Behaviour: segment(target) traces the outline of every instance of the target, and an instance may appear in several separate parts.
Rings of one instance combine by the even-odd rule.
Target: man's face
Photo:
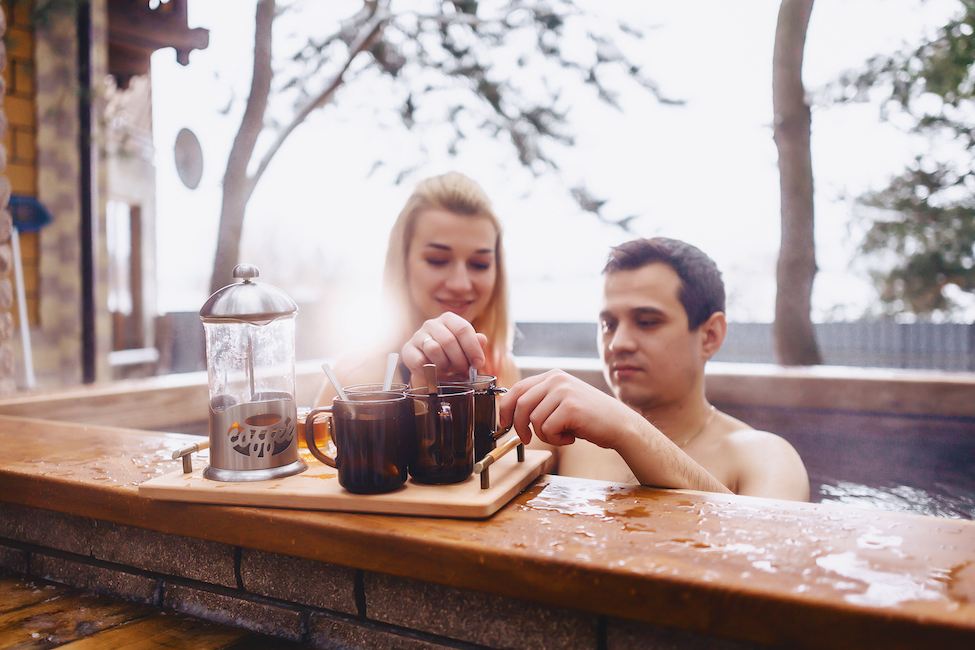
[[[703,370],[706,359],[702,346],[701,329],[690,331],[686,312],[678,297],[682,284],[676,272],[666,263],[655,262],[638,269],[613,272],[606,276],[603,307],[600,316],[599,346],[606,380],[618,399],[640,411],[676,404],[687,398],[696,384],[703,381]]]

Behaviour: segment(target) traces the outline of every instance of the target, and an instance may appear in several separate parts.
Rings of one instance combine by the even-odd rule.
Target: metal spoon
[[[339,396],[343,401],[349,401],[343,389],[334,374],[328,362],[321,364],[329,380],[336,389]]]
[[[431,448],[431,454],[438,466],[445,467],[445,461],[449,458],[452,464],[452,454],[445,453],[445,449],[452,449],[452,445],[448,445],[444,438],[445,434],[441,419],[444,415],[441,411],[441,404],[438,391],[437,369],[435,364],[424,364],[424,375],[426,380],[430,404],[430,410],[429,414],[433,421],[434,431],[434,439]]]
[[[398,361],[398,353],[393,352],[388,355],[385,378],[383,385],[383,391],[389,391],[391,387],[393,377]]]

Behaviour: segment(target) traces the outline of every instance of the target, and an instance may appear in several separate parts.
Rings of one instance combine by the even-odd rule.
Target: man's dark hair
[[[725,292],[721,274],[714,261],[699,249],[694,246],[678,240],[662,237],[639,239],[627,242],[611,249],[607,263],[603,270],[606,275],[621,271],[638,269],[655,262],[665,263],[676,272],[682,283],[678,297],[686,312],[690,330],[698,329],[713,313],[725,311]]]

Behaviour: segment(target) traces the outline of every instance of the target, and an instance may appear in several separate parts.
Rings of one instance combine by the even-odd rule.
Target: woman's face
[[[472,322],[482,314],[493,293],[497,277],[496,250],[497,234],[491,219],[481,216],[462,216],[440,209],[429,209],[418,216],[412,241],[409,246],[406,263],[408,288],[411,300],[424,320],[435,318],[447,311],[453,312]]]

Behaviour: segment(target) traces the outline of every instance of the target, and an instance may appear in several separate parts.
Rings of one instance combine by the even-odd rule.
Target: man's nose
[[[636,348],[635,340],[629,327],[621,323],[614,330],[609,336],[605,343],[608,350],[612,352],[630,351]]]
[[[469,290],[472,286],[466,265],[459,263],[453,266],[447,279],[446,286],[453,291],[461,292]]]

